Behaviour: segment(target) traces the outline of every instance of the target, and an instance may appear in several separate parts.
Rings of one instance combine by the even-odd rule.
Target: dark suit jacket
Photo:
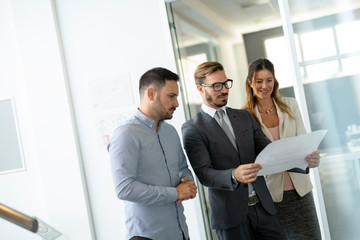
[[[227,108],[227,112],[235,134],[238,150],[237,152],[230,140],[214,118],[201,110],[196,116],[183,124],[182,131],[184,146],[190,162],[200,182],[209,189],[210,216],[211,227],[217,229],[225,229],[239,226],[246,218],[248,210],[248,185],[241,183],[234,189],[231,179],[232,170],[242,164],[253,163],[256,157],[260,152],[270,141],[263,133],[257,122],[247,110],[239,110]],[[261,203],[267,212],[272,215],[276,213],[275,207],[269,192],[266,186],[264,178],[261,176],[252,184],[259,198]]]

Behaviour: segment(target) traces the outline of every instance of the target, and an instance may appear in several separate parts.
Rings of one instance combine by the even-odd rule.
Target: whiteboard
[[[13,99],[9,98],[11,99],[0,100],[0,174],[8,173],[25,169],[24,164],[23,156],[20,141],[20,137],[19,132],[17,127],[17,123],[14,108],[14,104]]]

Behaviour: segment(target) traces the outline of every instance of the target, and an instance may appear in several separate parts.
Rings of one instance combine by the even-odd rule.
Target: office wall
[[[161,66],[176,70],[164,2],[159,0],[101,1],[1,0],[0,5],[0,35],[1,64],[0,99],[14,97],[16,104],[26,167],[25,171],[0,176],[0,201],[31,216],[38,216],[65,234],[65,239],[125,239],[125,231],[122,201],[116,198],[110,173],[108,157],[105,146],[113,128],[131,114],[138,105],[137,83],[141,74],[152,67]],[[187,221],[192,239],[205,239],[200,209],[199,199],[184,202]],[[0,219],[1,239],[39,239],[41,238],[12,224]],[[185,119],[182,104],[177,110],[171,123],[179,130]]]
[[[20,0],[1,1],[1,34],[2,38],[1,49],[2,73],[7,74],[1,78],[2,97],[13,96],[15,101],[24,155],[26,170],[0,176],[1,201],[7,205],[30,215],[39,217],[65,233],[69,233],[73,239],[91,239],[90,220],[83,185],[83,181],[71,115],[58,45],[51,5],[51,1],[43,0],[26,1]],[[1,239],[40,239],[40,237],[24,230],[1,219],[0,225]]]
[[[0,43],[0,100],[16,97],[17,109],[22,110],[25,108],[20,86],[20,81],[19,77],[16,73],[18,68],[19,55],[17,46],[12,18],[11,6],[10,1],[0,1],[0,36],[1,34]],[[36,176],[38,172],[36,163],[32,164],[26,163],[26,171],[18,171],[0,175],[0,203],[8,205],[21,210],[30,214],[36,212],[40,214],[44,212],[41,206],[45,204],[42,194],[39,194],[40,181]],[[1,238],[7,240],[15,236],[15,232],[18,239],[38,239],[36,236],[24,230],[22,231],[16,226],[0,218],[0,226]],[[31,150],[27,145],[22,147],[27,156],[27,160],[32,154]],[[26,113],[22,111],[18,116],[22,127],[24,124],[23,119]],[[29,136],[29,131],[22,131],[22,139],[27,140]],[[0,124],[3,124],[2,119],[0,119]],[[25,196],[29,201],[24,201]]]
[[[56,1],[60,33],[64,51],[64,60],[67,67],[70,86],[75,110],[81,145],[82,153],[96,231],[96,236],[100,239],[116,239],[116,236],[122,236],[125,231],[123,209],[123,203],[115,197],[106,147],[107,141],[111,135],[114,128],[132,114],[139,104],[138,87],[138,79],[148,69],[159,66],[165,67],[176,72],[176,68],[173,53],[164,2],[159,0],[115,1],[68,1]],[[198,234],[202,227],[196,214],[193,201],[188,203],[186,213],[192,237],[196,239],[201,239]],[[173,123],[178,129],[185,120],[181,105],[175,113]]]

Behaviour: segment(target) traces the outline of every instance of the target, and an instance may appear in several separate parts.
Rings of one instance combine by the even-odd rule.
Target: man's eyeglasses
[[[226,89],[230,89],[231,88],[233,84],[233,80],[229,79],[227,81],[220,83],[222,82],[218,82],[213,84],[206,84],[204,83],[200,84],[201,86],[212,87],[214,91],[221,91],[223,88],[224,85]]]

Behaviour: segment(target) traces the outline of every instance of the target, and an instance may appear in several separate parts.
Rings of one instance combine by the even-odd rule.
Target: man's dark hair
[[[139,82],[139,90],[140,96],[142,95],[143,91],[145,91],[151,85],[158,91],[165,85],[165,81],[168,80],[178,81],[179,79],[178,75],[167,69],[159,67],[157,67],[149,70],[142,75]]]

